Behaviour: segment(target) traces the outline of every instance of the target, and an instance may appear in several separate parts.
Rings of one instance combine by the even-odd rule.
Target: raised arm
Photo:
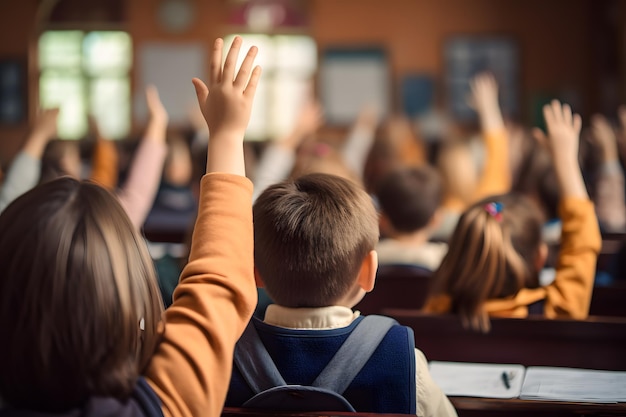
[[[207,172],[202,180],[198,216],[194,230],[189,261],[181,275],[172,306],[165,312],[165,329],[162,341],[146,373],[148,381],[161,400],[165,416],[199,416],[218,417],[222,410],[231,376],[234,346],[253,313],[257,298],[253,270],[252,183],[244,177],[243,136],[248,123],[255,91],[260,75],[260,68],[251,69],[257,51],[256,46],[250,49],[236,77],[234,69],[242,40],[236,37],[226,58],[223,71],[221,65],[223,43],[221,39],[216,40],[212,53],[208,86],[198,79],[193,80],[199,103],[210,131]]]
[[[593,204],[589,199],[578,162],[579,136],[582,122],[579,115],[573,115],[570,107],[555,101],[545,106],[543,110],[548,132],[547,136],[535,128],[535,135],[538,139],[547,143],[553,161],[561,195],[559,211],[562,222],[561,246],[556,267],[555,281],[546,288],[547,295],[544,311],[548,318],[565,317],[581,319],[587,318],[593,286],[597,257],[601,244],[601,239]]]
[[[498,88],[495,78],[490,74],[484,73],[476,76],[471,83],[471,96],[468,104],[477,112],[479,119],[486,152],[483,170],[474,193],[473,200],[476,201],[491,195],[502,194],[509,192],[511,187],[511,174],[509,164],[509,143],[498,100]]]
[[[626,227],[626,205],[624,193],[624,173],[619,160],[617,138],[615,131],[607,119],[601,115],[595,115],[592,119],[592,141],[600,153],[602,161],[597,174],[595,199],[597,215],[601,226],[607,231],[612,232],[624,231]]]
[[[5,175],[4,181],[0,189],[0,213],[15,199],[32,188],[36,186],[39,181],[41,173],[41,159],[47,144],[56,134],[59,109],[48,109],[41,112],[37,119],[33,128],[21,150],[13,160]]]
[[[376,130],[379,120],[379,113],[376,107],[372,105],[366,105],[360,111],[358,116],[347,137],[341,152],[344,160],[346,164],[359,178],[363,178],[364,169],[366,160],[374,142]]]
[[[160,100],[157,89],[153,86],[149,86],[146,90],[146,96],[149,112],[149,120],[145,135],[135,153],[127,180],[117,193],[121,203],[135,227],[141,228],[153,204],[162,175],[164,163],[167,151],[166,142],[166,135],[168,120],[168,115]]]

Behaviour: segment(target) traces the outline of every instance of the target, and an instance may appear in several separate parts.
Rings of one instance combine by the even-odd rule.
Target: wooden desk
[[[512,319],[508,318],[495,318],[491,320],[491,332],[484,334],[464,329],[459,319],[452,315],[431,315],[412,310],[390,309],[383,312],[414,330],[416,347],[422,350],[429,360],[488,363],[504,363],[521,364],[525,366],[554,366],[606,370],[626,370],[626,318],[590,318],[586,321],[564,320],[551,320],[543,318]]]
[[[511,399],[498,399],[463,397],[450,397],[451,401],[457,410],[459,417],[471,417],[484,416],[488,417],[523,416],[543,417],[588,416],[626,416],[626,403],[610,404],[603,404],[581,403],[546,401]]]

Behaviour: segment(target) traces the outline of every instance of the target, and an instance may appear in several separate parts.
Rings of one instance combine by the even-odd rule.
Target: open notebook
[[[517,398],[520,394],[525,374],[525,367],[517,364],[499,364],[465,363],[432,361],[429,365],[431,376],[447,396],[460,396],[494,398]]]
[[[582,402],[609,403],[626,402],[626,372],[614,371],[606,371],[551,367],[528,367],[520,397],[524,399]]]

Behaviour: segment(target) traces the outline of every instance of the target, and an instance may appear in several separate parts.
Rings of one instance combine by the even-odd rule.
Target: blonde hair
[[[446,294],[450,297],[452,312],[458,314],[466,327],[485,332],[489,330],[489,318],[483,307],[484,301],[515,295],[521,288],[533,288],[538,286],[538,274],[534,266],[541,242],[541,226],[543,222],[540,212],[530,199],[519,195],[507,195],[488,198],[473,205],[464,212],[459,221],[451,239],[449,249],[434,277],[431,296]],[[485,206],[496,202],[503,205],[500,213],[495,213]]]
[[[0,346],[0,397],[10,406],[40,411],[62,411],[81,405],[89,397],[100,396],[124,399],[130,395],[141,372],[150,359],[158,340],[162,303],[152,262],[144,242],[113,195],[97,185],[68,178],[61,178],[37,187],[14,201],[0,216],[0,270],[4,275],[0,282],[0,331],[5,341]]]

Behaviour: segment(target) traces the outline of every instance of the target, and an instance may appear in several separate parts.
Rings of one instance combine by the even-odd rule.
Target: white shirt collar
[[[334,306],[315,308],[290,308],[281,306],[274,304],[270,304],[267,308],[265,315],[264,322],[271,325],[293,329],[330,329],[347,327],[360,315],[360,311],[353,311],[349,308],[342,306]]]

